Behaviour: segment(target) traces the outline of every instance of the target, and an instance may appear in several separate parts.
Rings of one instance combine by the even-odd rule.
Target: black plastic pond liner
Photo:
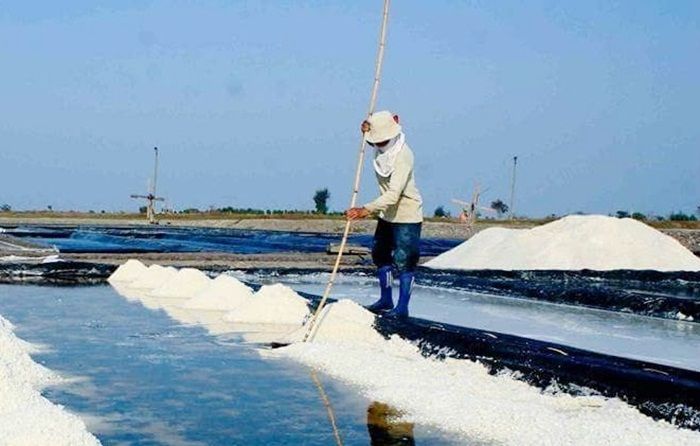
[[[117,269],[117,265],[102,264],[86,262],[70,261],[65,262],[60,261],[47,263],[14,263],[0,264],[0,283],[16,283],[62,285],[89,285],[103,283]]]
[[[433,286],[525,298],[548,302],[582,306],[601,309],[678,320],[678,312],[687,317],[693,317],[689,321],[700,322],[700,272],[669,272],[624,270],[608,271],[500,271],[490,270],[456,271],[434,270],[422,267],[418,275],[418,283],[422,285]]]

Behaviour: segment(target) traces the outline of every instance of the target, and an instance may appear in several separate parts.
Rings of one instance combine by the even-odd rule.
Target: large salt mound
[[[118,267],[108,279],[109,283],[120,282],[129,282],[135,280],[145,272],[148,268],[141,262],[135,259],[131,259]]]
[[[177,298],[182,299],[187,298],[191,298],[208,286],[211,282],[207,275],[198,269],[190,268],[183,268],[170,280],[165,281],[162,285],[149,293],[153,297]]]
[[[164,267],[155,264],[150,266],[133,280],[129,285],[130,288],[149,290],[155,289],[161,286],[168,281],[173,279],[177,272],[176,268],[170,267]]]
[[[252,290],[241,282],[233,277],[223,274],[221,274],[208,284],[208,286],[195,295],[193,298],[185,302],[182,306],[183,308],[194,309],[229,311],[247,303],[253,296]]]
[[[239,307],[224,316],[224,320],[231,322],[245,323],[278,324],[302,324],[309,312],[306,300],[301,297],[289,287],[279,284],[262,286],[260,289],[247,304]]]
[[[553,222],[530,229],[489,228],[478,233],[469,240],[426,263],[426,267],[442,269],[549,270],[614,270],[619,269],[673,271],[700,271],[700,259],[674,239],[645,224],[633,219],[621,219],[598,215],[592,216],[569,216]]]

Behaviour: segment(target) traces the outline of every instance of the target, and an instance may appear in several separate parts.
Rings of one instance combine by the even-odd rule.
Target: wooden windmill
[[[152,181],[150,181],[149,190],[147,195],[132,194],[130,197],[136,199],[143,199],[147,200],[146,212],[148,220],[150,224],[157,224],[156,215],[155,202],[160,201],[164,201],[165,199],[156,195],[156,191],[158,167],[158,148],[154,146],[155,160],[154,171]]]
[[[466,223],[469,228],[472,228],[480,211],[493,212],[493,210],[489,208],[479,206],[479,201],[481,193],[479,184],[477,183],[474,188],[471,201],[468,202],[457,199],[452,199],[452,202],[461,207],[461,211],[459,215],[459,220],[464,223]]]

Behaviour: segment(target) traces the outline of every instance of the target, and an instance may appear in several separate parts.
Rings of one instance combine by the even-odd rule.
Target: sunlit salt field
[[[363,306],[378,298],[377,281],[369,267],[339,273],[329,303],[319,315],[314,335],[305,342],[314,308],[330,279],[328,271],[314,267],[269,266],[239,270],[212,263],[209,270],[130,260],[118,266],[69,260],[60,255],[24,264],[11,257],[1,266],[2,280],[20,285],[0,285],[0,365],[5,400],[0,400],[0,444],[30,444],[40,434],[49,439],[52,431],[38,421],[54,413],[67,419],[60,427],[61,445],[128,444],[360,444],[589,445],[696,445],[700,440],[700,323],[700,277],[695,271],[613,270],[466,270],[419,268],[411,302],[411,320],[372,314]],[[25,239],[61,240],[66,251],[150,251],[317,252],[330,240],[326,235],[182,229],[39,228],[26,231]],[[5,414],[20,413],[37,427],[10,429],[12,420]],[[438,239],[423,242],[438,254],[446,249]],[[56,372],[64,378],[41,379]],[[354,241],[368,246],[366,236]]]
[[[213,336],[201,327],[181,324],[161,311],[151,311],[138,304],[122,299],[110,286],[62,287],[0,285],[0,313],[15,324],[17,335],[27,341],[43,345],[43,352],[33,355],[36,361],[72,379],[67,385],[48,388],[44,393],[49,399],[80,415],[91,432],[105,445],[131,445],[298,444],[325,445],[334,443],[333,430],[319,389],[307,367],[285,359],[267,360],[262,358],[236,334]],[[338,429],[346,444],[414,444],[395,442],[412,437],[416,444],[464,444],[435,428],[423,425],[397,422],[387,418],[380,402],[369,400],[345,385],[319,374],[318,378],[332,408]]]
[[[159,296],[163,292],[123,291],[111,286],[60,287],[0,285],[0,313],[15,323],[18,336],[43,347],[34,359],[69,378],[67,384],[47,388],[43,395],[82,417],[90,431],[104,444],[332,444],[336,431],[346,444],[502,444],[522,444],[518,438],[526,438],[526,444],[551,444],[559,429],[571,430],[567,444],[576,444],[585,420],[599,425],[592,437],[606,444],[638,444],[617,435],[628,430],[649,439],[649,444],[664,444],[666,437],[675,444],[693,444],[694,433],[681,431],[642,415],[618,400],[589,396],[567,397],[551,389],[537,396],[540,391],[507,375],[491,377],[480,366],[464,360],[448,362],[415,359],[405,344],[354,344],[358,334],[352,324],[335,333],[350,343],[313,343],[307,348],[290,347],[288,352],[277,354],[264,343],[293,331],[295,327],[218,322],[180,305],[184,301]],[[695,351],[699,335],[694,322],[668,320],[424,286],[416,289],[415,315],[501,332],[517,334],[622,355],[628,355],[697,370]],[[232,271],[231,275],[252,283],[285,282],[298,291],[318,292],[327,279],[327,274],[249,274]],[[366,275],[341,275],[334,296],[367,302],[374,297],[374,280]],[[410,409],[409,420],[395,419],[398,412],[386,402]],[[606,327],[613,327],[618,334],[606,333],[614,340],[605,345]],[[605,422],[606,418],[620,417],[617,426]],[[184,277],[199,277],[183,270]],[[492,418],[506,411],[506,418]],[[333,425],[328,415],[329,406],[333,416]]]
[[[2,46],[0,193],[0,446],[212,446],[216,445],[527,446],[700,446],[700,132],[696,123],[700,1],[432,2],[382,0],[371,2],[147,1],[3,2],[0,12]]]

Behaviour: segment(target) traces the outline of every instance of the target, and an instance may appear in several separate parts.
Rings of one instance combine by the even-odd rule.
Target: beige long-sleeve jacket
[[[393,173],[387,178],[376,174],[381,194],[378,198],[363,206],[373,213],[379,213],[379,217],[386,221],[396,223],[418,223],[423,221],[422,199],[415,182],[414,175],[414,155],[407,143],[399,153],[395,161]]]

